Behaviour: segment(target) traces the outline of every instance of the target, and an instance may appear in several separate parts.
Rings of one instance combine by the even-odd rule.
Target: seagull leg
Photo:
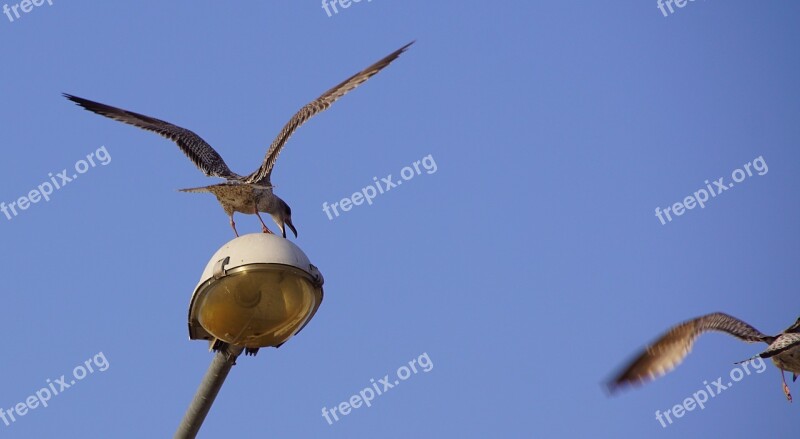
[[[256,210],[255,214],[256,214],[258,218],[262,225],[262,231],[263,233],[272,234],[272,232],[268,229],[263,220],[260,216],[259,212]]]
[[[239,235],[236,229],[234,220],[233,219],[233,214],[229,215],[230,220],[230,224],[234,232],[236,237],[239,237]]]
[[[785,377],[785,372],[782,368],[781,370],[782,380],[782,384],[783,390],[787,398],[787,399],[790,403],[792,402],[792,398],[788,385],[786,384]]]

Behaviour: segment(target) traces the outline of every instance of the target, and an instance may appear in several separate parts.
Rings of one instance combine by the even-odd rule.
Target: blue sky
[[[332,86],[411,40],[418,42],[395,63],[303,126],[289,142],[272,173],[276,192],[291,205],[301,247],[325,275],[325,300],[313,321],[287,345],[238,361],[204,425],[200,437],[548,437],[708,437],[794,434],[798,407],[782,397],[778,368],[751,375],[664,429],[653,415],[674,406],[761,349],[719,334],[704,335],[684,364],[663,379],[609,399],[600,384],[640,348],[674,323],[713,311],[730,312],[768,333],[777,333],[797,319],[798,243],[800,100],[797,18],[800,6],[792,2],[694,1],[665,18],[652,1],[588,2],[485,2],[361,1],[329,17],[318,2],[52,2],[10,21],[0,14],[4,74],[0,83],[1,201],[9,204],[95,152],[95,167],[10,219],[0,214],[2,297],[0,324],[6,346],[0,379],[0,408],[7,410],[88,360],[96,371],[0,431],[2,437],[171,437],[211,359],[205,343],[187,340],[186,315],[190,295],[210,255],[234,236],[213,196],[181,193],[176,189],[210,184],[169,140],[80,110],[59,94],[65,92],[157,117],[194,130],[217,149],[234,171],[247,174],[257,168],[269,143],[296,110]],[[429,155],[437,168],[331,220],[321,206],[338,200]],[[330,426],[320,414],[425,353],[432,365]],[[677,202],[760,157],[769,168],[663,225],[653,213]],[[240,233],[259,232],[255,216],[236,216]]]

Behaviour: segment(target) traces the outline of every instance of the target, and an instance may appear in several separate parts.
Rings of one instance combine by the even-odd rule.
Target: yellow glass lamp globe
[[[272,346],[278,347],[301,330],[313,316],[321,303],[323,295],[323,278],[299,247],[284,238],[269,234],[258,233],[239,237],[224,245],[210,260],[192,297],[189,313],[189,330],[191,339],[220,340],[229,344],[253,349]]]

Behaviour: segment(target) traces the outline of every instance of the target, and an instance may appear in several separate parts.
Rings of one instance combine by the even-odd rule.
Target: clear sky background
[[[775,334],[798,318],[800,179],[799,5],[794,2],[694,1],[665,18],[653,1],[447,2],[374,0],[355,3],[329,18],[318,2],[70,2],[54,0],[11,22],[0,14],[3,74],[0,83],[0,202],[11,203],[104,145],[111,158],[10,220],[0,215],[2,293],[0,328],[4,342],[0,380],[0,407],[7,410],[102,351],[109,365],[0,430],[0,437],[171,438],[211,359],[205,342],[187,340],[186,317],[190,295],[212,253],[233,237],[226,216],[212,195],[179,193],[176,189],[211,184],[167,139],[83,111],[59,95],[65,92],[157,117],[194,130],[217,149],[234,171],[247,174],[257,168],[270,142],[294,111],[327,89],[411,40],[418,42],[395,63],[302,127],[288,143],[272,174],[276,192],[292,206],[300,246],[325,275],[325,299],[315,319],[287,345],[238,360],[199,437],[283,438],[534,437],[793,437],[800,406],[785,402],[777,367],[749,376],[664,429],[654,418],[764,348],[714,333],[701,338],[684,364],[660,381],[608,398],[601,386],[631,355],[671,325],[708,312],[725,311]],[[438,167],[330,221],[321,203],[338,201],[430,154]],[[769,168],[663,226],[653,212],[667,207],[761,156]],[[425,353],[433,365],[329,426],[320,414]],[[255,216],[236,215],[240,233],[260,232]]]

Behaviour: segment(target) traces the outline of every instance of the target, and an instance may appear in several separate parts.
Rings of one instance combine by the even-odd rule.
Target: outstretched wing
[[[227,178],[238,178],[239,176],[230,170],[222,158],[211,146],[195,133],[191,131],[158,119],[103,104],[64,93],[63,96],[87,110],[158,134],[175,142],[191,161],[206,175]]]
[[[626,384],[637,384],[663,375],[675,368],[688,355],[697,337],[706,331],[717,331],[724,332],[747,342],[762,342],[771,343],[775,338],[764,334],[745,322],[723,313],[713,313],[687,321],[675,326],[665,333],[654,343],[650,345],[621,372],[618,376],[608,383],[609,390],[613,391]]]
[[[800,333],[785,333],[778,336],[768,347],[765,351],[760,354],[760,358],[769,358],[787,350],[800,345]]]
[[[414,42],[404,46],[370,66],[327,91],[318,98],[303,107],[291,118],[271,144],[261,165],[258,170],[246,177],[245,181],[250,184],[268,180],[276,160],[285,144],[292,134],[304,123],[315,115],[327,109],[337,100],[376,74],[396,59]]]

